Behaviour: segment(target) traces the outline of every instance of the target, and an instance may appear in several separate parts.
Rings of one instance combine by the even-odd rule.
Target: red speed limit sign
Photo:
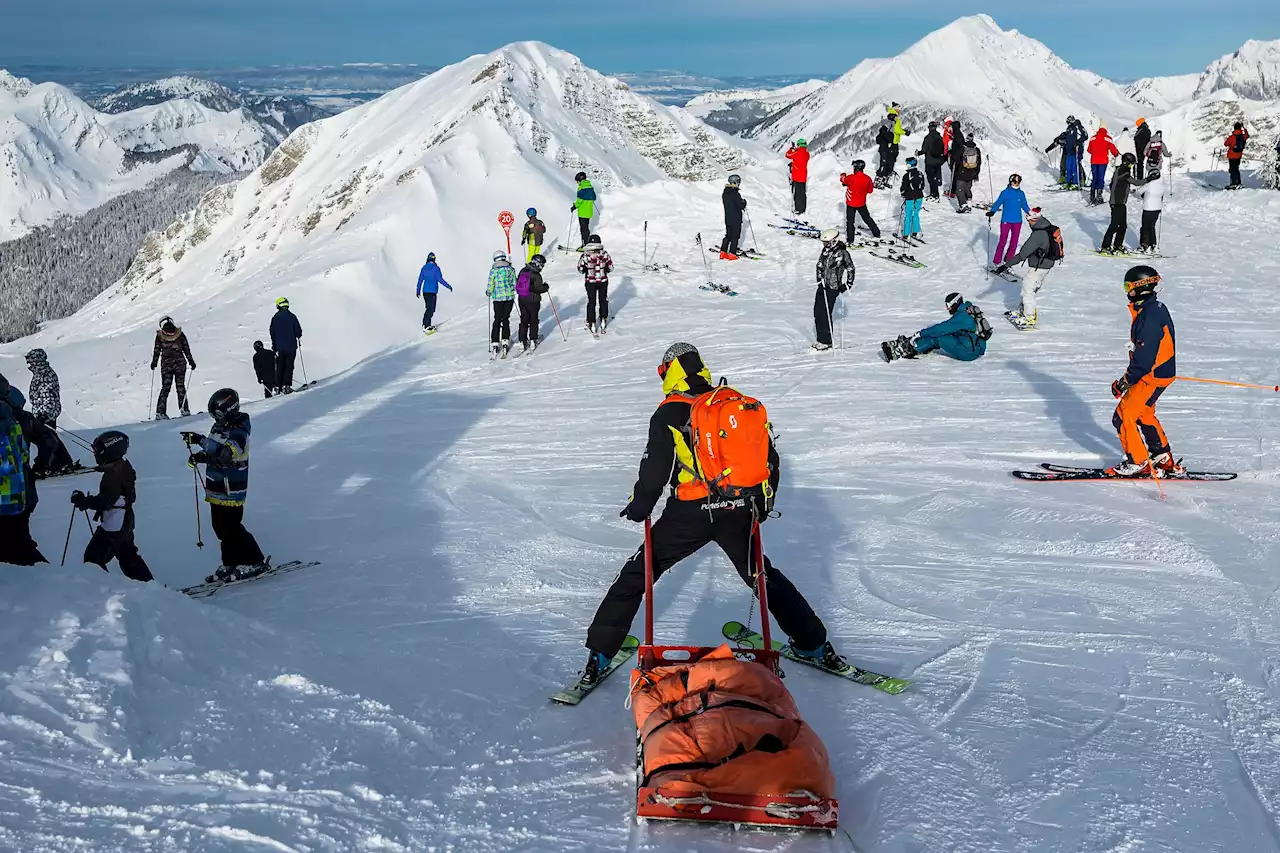
[[[506,237],[508,255],[511,251],[510,233],[515,220],[515,218],[512,212],[504,210],[499,213],[498,217],[498,221],[502,228]]]

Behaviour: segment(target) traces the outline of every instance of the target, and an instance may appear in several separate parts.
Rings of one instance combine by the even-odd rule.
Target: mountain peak
[[[1221,89],[1233,89],[1239,97],[1254,100],[1270,100],[1280,98],[1280,40],[1268,41],[1248,40],[1240,49],[1215,61],[1205,69],[1195,90],[1195,96],[1199,98]]]
[[[33,87],[32,81],[26,78],[14,75],[4,69],[0,69],[0,91],[8,92],[16,97],[23,97],[27,95]]]

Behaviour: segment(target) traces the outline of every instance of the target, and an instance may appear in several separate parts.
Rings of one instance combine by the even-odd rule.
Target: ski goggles
[[[661,363],[657,368],[657,374],[659,378],[664,379],[669,369],[671,363]]]
[[[1133,281],[1127,281],[1122,284],[1126,295],[1136,289],[1149,285],[1153,286],[1159,283],[1161,279],[1159,275],[1155,275]]]

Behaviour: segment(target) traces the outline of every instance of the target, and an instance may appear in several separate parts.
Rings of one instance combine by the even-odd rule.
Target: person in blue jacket
[[[921,330],[913,337],[902,335],[894,341],[883,342],[881,346],[883,357],[887,363],[900,358],[912,359],[935,350],[960,361],[974,361],[986,353],[986,341],[991,337],[992,329],[979,308],[968,301],[958,292],[952,292],[945,297],[945,305],[951,315],[949,319]]]
[[[433,314],[435,310],[438,291],[440,284],[452,292],[452,286],[444,279],[437,262],[435,253],[430,251],[418,277],[415,296],[424,298],[425,306],[422,322],[423,332],[427,334],[432,334],[437,330],[432,323]]]
[[[1063,147],[1066,155],[1066,169],[1067,181],[1066,188],[1071,189],[1079,189],[1080,171],[1079,167],[1084,140],[1083,136],[1084,132],[1074,116],[1068,116]]]
[[[270,324],[270,334],[276,355],[276,392],[286,394],[293,393],[293,369],[302,334],[302,330],[298,320],[289,309],[289,302],[287,298],[281,297],[276,300],[276,312]]]
[[[997,198],[986,215],[990,220],[997,212],[1001,212],[1001,227],[999,240],[992,262],[993,267],[1012,259],[1017,253],[1023,216],[1031,210],[1021,186],[1022,177],[1017,173],[1010,175],[1008,185]]]

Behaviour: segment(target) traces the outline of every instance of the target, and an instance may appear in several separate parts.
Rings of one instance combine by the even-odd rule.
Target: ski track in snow
[[[815,243],[765,229],[765,210],[784,210],[785,185],[746,184],[764,261],[712,265],[739,297],[697,291],[706,274],[699,250],[663,240],[671,275],[637,273],[639,222],[671,213],[667,200],[621,190],[600,227],[618,264],[611,300],[616,322],[598,342],[582,331],[583,302],[569,256],[547,268],[568,343],[544,309],[544,346],[533,355],[489,364],[483,350],[484,310],[443,301],[441,334],[395,347],[290,399],[256,403],[249,527],[277,559],[320,559],[322,565],[196,601],[76,566],[86,533],[73,526],[70,566],[0,573],[0,849],[31,851],[817,851],[1006,853],[1280,851],[1280,717],[1277,483],[1277,400],[1259,392],[1175,384],[1160,410],[1176,449],[1198,468],[1243,471],[1230,485],[1169,483],[1165,502],[1151,483],[1021,484],[1006,473],[1042,460],[1110,462],[1118,456],[1108,384],[1123,370],[1128,319],[1119,282],[1127,263],[1085,254],[1106,223],[1074,195],[1032,196],[1064,230],[1070,258],[1041,292],[1041,329],[1019,334],[997,320],[1017,299],[1017,287],[983,275],[986,220],[931,207],[924,213],[926,271],[907,270],[855,252],[857,287],[840,301],[845,350],[810,355]],[[583,630],[613,574],[640,542],[638,527],[619,521],[659,390],[654,368],[665,345],[683,338],[699,344],[712,371],[767,402],[785,462],[779,518],[764,525],[766,549],[820,610],[840,650],[857,663],[914,680],[897,698],[791,667],[787,683],[832,755],[847,838],[634,821],[634,729],[620,676],[575,710],[546,702],[581,667]],[[1183,373],[1270,382],[1275,375],[1272,229],[1235,227],[1280,211],[1273,199],[1199,192],[1186,181],[1165,214],[1165,295],[1178,327]],[[131,426],[139,485],[139,545],[163,584],[193,584],[217,564],[214,538],[202,554],[192,547],[191,482],[176,432],[194,422]],[[721,622],[745,615],[751,596],[711,548],[663,579],[655,601],[659,639],[716,643]],[[970,365],[937,358],[883,365],[877,342],[943,319],[942,295],[959,288],[998,323],[987,357]],[[84,477],[44,484],[34,529],[46,552],[56,559],[69,491],[93,485]],[[811,221],[833,225],[843,217],[831,173],[811,177]],[[676,230],[718,235],[714,207],[693,205]],[[87,398],[72,365],[61,364],[65,399]],[[1257,275],[1221,272],[1223,247]],[[417,335],[406,286],[406,341]],[[890,228],[884,193],[872,211]]]

